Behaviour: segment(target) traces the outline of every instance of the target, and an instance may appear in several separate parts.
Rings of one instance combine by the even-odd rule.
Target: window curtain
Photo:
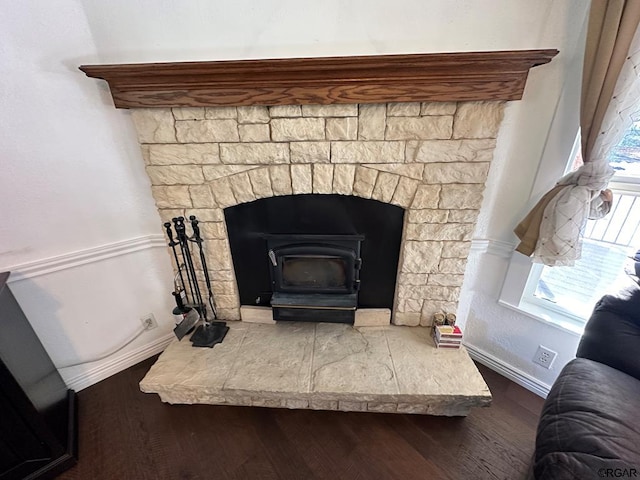
[[[614,171],[608,164],[607,155],[612,145],[612,138],[621,133],[619,128],[602,129],[603,121],[608,114],[621,71],[628,60],[628,54],[640,22],[640,0],[593,0],[590,9],[583,73],[580,120],[581,136],[581,152],[584,163],[579,169],[566,175],[557,182],[556,186],[546,193],[514,230],[520,241],[516,251],[531,257],[534,262],[551,266],[572,265],[581,255],[581,237],[587,218],[600,219],[609,212],[612,199],[610,191],[605,189]]]

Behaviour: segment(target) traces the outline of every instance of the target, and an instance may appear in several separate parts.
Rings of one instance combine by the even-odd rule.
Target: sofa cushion
[[[610,366],[636,378],[640,380],[640,287],[633,282],[629,282],[629,287],[614,295],[606,295],[597,303],[587,324],[576,354],[578,357],[587,358]]]
[[[635,469],[640,477],[640,424],[639,420],[640,406],[640,381],[611,367],[583,358],[577,358],[565,366],[552,388],[545,402],[537,431],[534,473],[536,479],[579,479],[602,478],[603,469],[619,469]]]

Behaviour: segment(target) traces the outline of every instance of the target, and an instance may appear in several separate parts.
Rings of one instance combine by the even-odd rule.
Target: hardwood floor
[[[536,424],[543,400],[483,366],[479,368],[494,396],[492,407],[474,409],[467,418],[450,418],[415,415],[354,413],[199,405],[168,405],[161,402],[158,396],[140,393],[137,385],[154,361],[155,356],[79,393],[79,463],[58,478],[83,480],[92,479],[325,479],[329,480],[372,479],[475,479],[524,479],[533,450]]]

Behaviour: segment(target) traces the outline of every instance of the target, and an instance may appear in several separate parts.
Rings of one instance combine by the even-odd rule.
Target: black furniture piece
[[[0,273],[0,480],[52,478],[76,463],[76,435],[75,392],[68,389],[39,340],[7,285],[9,272]]]
[[[631,281],[629,287],[614,296],[607,295],[598,302],[587,324],[577,351],[577,358],[567,364],[553,385],[544,405],[538,427],[532,474],[537,480],[619,478],[640,478],[640,286]]]

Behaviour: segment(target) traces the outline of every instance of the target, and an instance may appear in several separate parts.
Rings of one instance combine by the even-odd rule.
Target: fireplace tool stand
[[[217,314],[203,247],[203,242],[197,218],[193,215],[189,217],[193,233],[190,237],[186,234],[185,217],[177,217],[172,219],[175,238],[169,221],[164,224],[178,271],[175,280],[180,280],[181,285],[176,285],[176,291],[173,292],[179,311],[184,312],[184,317],[174,330],[175,335],[180,339],[193,329],[200,317],[204,322],[197,327],[190,340],[194,347],[212,347],[216,344],[222,342],[229,329],[225,322],[217,320]],[[197,245],[201,271],[197,271],[197,263],[194,259],[195,253],[195,247],[191,249],[190,244]],[[201,288],[203,278],[208,297],[205,303]],[[189,315],[192,308],[199,315]],[[213,316],[211,321],[209,315]]]

